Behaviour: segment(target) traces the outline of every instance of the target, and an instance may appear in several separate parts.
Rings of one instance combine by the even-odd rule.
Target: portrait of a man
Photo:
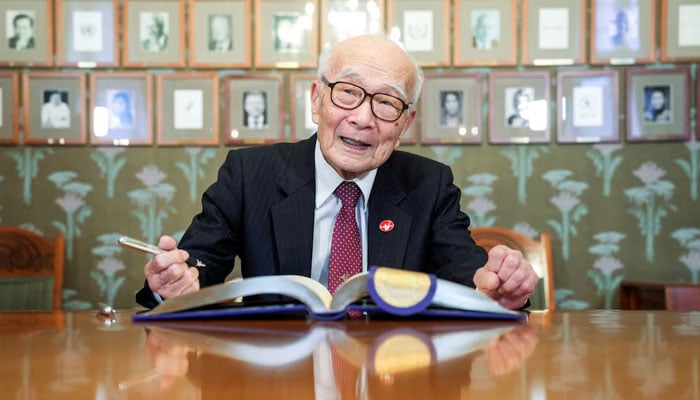
[[[274,50],[281,53],[299,53],[302,47],[303,41],[303,29],[300,22],[301,20],[299,13],[279,13],[274,15]]]
[[[514,128],[529,128],[530,120],[530,107],[531,103],[534,99],[534,89],[530,87],[520,87],[518,88],[506,88],[505,96],[506,106],[506,126]]]
[[[140,27],[141,49],[148,52],[162,52],[168,47],[169,27],[169,17],[167,13],[163,12],[142,12],[140,15]]]
[[[119,129],[132,128],[134,124],[133,95],[131,92],[122,90],[108,90],[107,93],[109,116],[109,129]]]
[[[262,129],[268,127],[267,112],[267,95],[264,91],[245,91],[243,94],[243,125],[250,129]]]
[[[488,50],[497,48],[500,36],[500,14],[499,10],[493,9],[486,9],[484,10],[475,10],[471,14],[472,48],[479,50]]]
[[[70,128],[70,109],[68,103],[68,92],[64,90],[45,90],[43,93],[43,104],[41,108],[41,127],[47,129],[66,128]]]
[[[461,126],[464,124],[463,108],[462,105],[464,93],[461,91],[445,90],[440,92],[439,96],[440,100],[440,127],[447,127],[451,128]]]
[[[668,123],[672,121],[672,113],[670,97],[671,91],[671,87],[668,85],[656,85],[652,86],[644,86],[644,121],[651,124],[662,123]]]
[[[35,40],[35,12],[30,10],[18,10],[16,11],[8,11],[6,14],[6,31],[8,39],[8,47],[13,50],[29,50],[34,49],[36,45]]]
[[[212,14],[208,16],[208,47],[209,51],[214,52],[223,53],[231,51],[233,48],[232,25],[232,16],[225,14]]]

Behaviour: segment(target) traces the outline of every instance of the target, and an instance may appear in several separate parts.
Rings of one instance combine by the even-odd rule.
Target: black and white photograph
[[[304,30],[302,25],[300,22],[302,16],[298,13],[278,13],[273,16],[274,20],[273,24],[274,30],[274,51],[281,53],[299,53],[303,44],[304,36]]]
[[[142,51],[153,52],[161,52],[166,50],[168,45],[169,31],[169,15],[165,12],[141,12],[139,16],[140,25],[140,31],[141,47]]]
[[[118,19],[119,15],[119,0],[92,0],[88,2],[81,0],[55,0],[56,13],[55,18],[56,48],[55,61],[58,66],[73,66],[110,67],[119,65],[119,56],[120,40]]]
[[[654,61],[656,57],[656,15],[657,2],[653,0],[591,0],[590,59],[591,64],[628,64],[649,63]]]
[[[243,93],[242,105],[243,103],[243,126],[250,129],[262,129],[267,128],[268,124],[267,115],[267,94],[263,91],[247,91]]]
[[[73,39],[73,49],[78,52],[101,52],[103,49],[103,30],[102,21],[103,13],[99,11],[75,11],[72,16],[73,30],[72,41]]]
[[[71,120],[70,116],[69,95],[67,90],[43,90],[43,103],[41,107],[41,127],[45,129],[70,128],[70,124]]]
[[[470,15],[471,27],[471,40],[472,48],[478,50],[490,50],[498,47],[500,36],[500,12],[496,9],[481,9],[473,11]]]
[[[644,89],[644,122],[651,124],[668,123],[672,122],[671,87],[668,85],[655,85],[653,86],[645,86]]]
[[[633,51],[639,50],[640,40],[639,6],[633,3],[628,7],[618,7],[613,3],[601,4],[596,11],[597,23],[596,49],[605,52],[621,49]]]
[[[530,112],[531,104],[534,99],[534,88],[530,87],[510,87],[505,89],[505,98],[506,102],[505,107],[506,114],[505,125],[514,128],[530,128]]]
[[[628,141],[681,141],[690,138],[690,117],[693,111],[691,105],[691,72],[689,66],[672,68],[631,68],[626,70],[627,106],[626,122],[627,126],[626,134]]]
[[[8,40],[8,45],[9,49],[18,51],[25,50],[31,50],[36,47],[35,28],[36,15],[34,11],[30,10],[8,10],[5,17],[6,29],[6,33]]]
[[[208,48],[210,52],[226,53],[233,51],[233,19],[231,15],[218,13],[208,15]]]
[[[452,90],[442,90],[440,93],[439,116],[440,114],[439,126],[452,128],[460,126],[464,124],[464,113],[463,104],[464,94],[462,91]]]

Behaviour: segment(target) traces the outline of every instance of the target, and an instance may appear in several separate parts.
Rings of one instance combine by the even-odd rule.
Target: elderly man
[[[439,277],[475,287],[511,309],[523,307],[538,280],[533,269],[519,252],[500,246],[493,248],[488,254],[471,239],[468,231],[469,219],[459,208],[460,190],[454,183],[449,167],[429,159],[397,150],[400,138],[413,123],[423,78],[421,70],[400,46],[383,36],[361,36],[347,39],[324,51],[319,58],[318,79],[311,84],[312,117],[318,128],[317,135],[297,143],[286,143],[231,151],[219,171],[218,179],[203,195],[201,212],[195,216],[177,248],[174,238],[163,236],[158,244],[164,251],[145,265],[147,284],[137,295],[137,301],[146,306],[155,306],[157,300],[195,291],[204,286],[222,282],[232,269],[235,256],[240,257],[243,277],[277,274],[295,274],[309,276],[327,285],[332,292],[343,278],[376,264],[432,273]],[[190,267],[185,263],[190,255],[202,260],[208,267]]]

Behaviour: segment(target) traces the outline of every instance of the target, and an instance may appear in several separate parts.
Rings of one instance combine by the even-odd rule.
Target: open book
[[[151,310],[133,315],[133,320],[151,320],[225,318],[229,317],[302,312],[315,319],[330,320],[341,319],[351,310],[375,314],[388,314],[396,316],[409,316],[418,315],[439,318],[519,319],[526,318],[524,313],[506,309],[489,297],[469,287],[438,278],[431,274],[402,270],[386,267],[372,267],[370,271],[358,274],[344,282],[332,296],[322,284],[308,277],[293,275],[263,276],[232,281],[204,288],[196,292],[170,298]],[[296,301],[287,303],[252,305],[238,300],[245,296],[272,294],[283,295]]]

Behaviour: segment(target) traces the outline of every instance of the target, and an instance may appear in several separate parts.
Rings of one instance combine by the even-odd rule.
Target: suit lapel
[[[310,276],[311,272],[315,194],[314,171],[314,156],[315,136],[295,146],[289,154],[287,161],[287,170],[278,183],[279,188],[285,197],[271,208],[274,240],[276,247],[277,263],[279,267],[278,274],[293,274]]]
[[[368,267],[375,265],[391,266],[399,268],[403,264],[412,222],[412,217],[398,206],[406,195],[390,165],[387,163],[378,169],[370,198],[367,232],[368,236]],[[380,230],[380,224],[386,220],[393,222],[394,228],[387,232]]]

